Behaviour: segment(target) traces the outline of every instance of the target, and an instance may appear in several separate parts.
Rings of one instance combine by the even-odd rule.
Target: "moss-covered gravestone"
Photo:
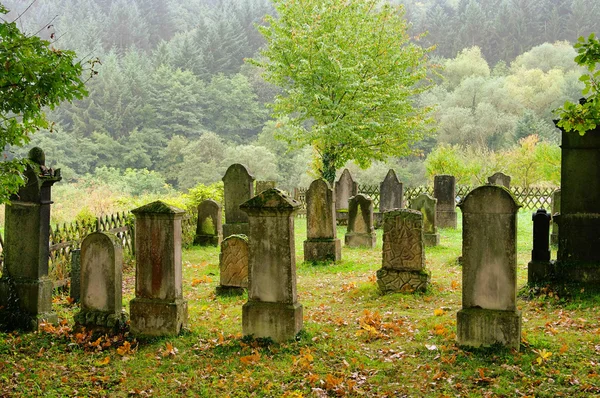
[[[60,170],[53,170],[45,166],[45,156],[43,151],[36,147],[29,152],[30,162],[25,171],[26,185],[20,188],[18,194],[11,196],[11,203],[5,206],[5,231],[3,272],[0,281],[0,328],[34,330],[43,322],[55,323],[58,317],[52,310],[52,296],[53,284],[48,275],[50,221],[51,185],[61,180]]]
[[[335,182],[334,192],[335,196],[335,202],[336,218],[339,222],[344,223],[348,220],[349,199],[358,194],[358,184],[353,179],[348,169],[344,169],[338,181]]]
[[[345,235],[345,245],[349,247],[365,247],[374,248],[376,244],[376,234],[374,228],[373,200],[367,196],[360,193],[350,199],[349,203],[347,231]]]
[[[434,178],[434,196],[437,200],[436,216],[437,226],[441,228],[451,228],[456,229],[457,225],[456,200],[456,188],[455,177],[450,175],[436,175]]]
[[[325,180],[319,179],[313,181],[306,193],[306,198],[307,240],[304,241],[304,257],[305,261],[339,261],[341,258],[341,241],[337,239],[335,211],[335,205],[333,195],[333,191]]]
[[[404,292],[425,291],[430,279],[430,274],[425,268],[425,255],[423,241],[423,219],[420,211],[405,209],[399,209],[384,213],[383,235],[382,268],[377,271],[377,282],[380,289],[383,293],[394,292]]]
[[[232,164],[227,170],[223,178],[224,186],[225,225],[223,223],[223,238],[237,234],[248,235],[248,216],[244,211],[240,210],[240,205],[254,196],[254,182],[255,178],[250,174],[245,166],[241,164]]]
[[[249,260],[248,247],[248,238],[244,235],[232,235],[222,241],[219,259],[220,271],[220,284],[216,289],[217,295],[242,295],[248,286],[248,264]]]
[[[489,177],[488,178],[488,184],[504,186],[508,189],[510,189],[511,177],[501,172],[496,172],[496,173]]]
[[[131,331],[136,334],[160,336],[165,335],[177,335],[187,324],[187,302],[183,299],[182,288],[182,220],[184,211],[175,207],[170,206],[160,201],[157,201],[131,211],[135,217],[136,296],[130,303]]]
[[[437,200],[429,195],[424,193],[411,200],[410,208],[414,210],[420,211],[423,217],[423,237],[425,246],[436,246],[439,244],[440,238],[438,231],[437,233],[436,215]]]
[[[463,246],[462,307],[457,316],[457,341],[459,345],[475,347],[492,345],[498,343],[511,348],[519,349],[521,338],[521,315],[516,306],[516,284],[517,278],[516,249],[517,213],[520,206],[506,188],[494,185],[485,185],[472,190],[459,204],[463,215]]]
[[[196,232],[194,240],[194,244],[201,246],[218,246],[221,242],[223,233],[222,220],[222,215],[221,206],[215,201],[211,199],[206,199],[198,205],[198,216]]]
[[[248,301],[242,308],[243,335],[259,338],[270,338],[278,342],[292,339],[303,328],[302,305],[297,301],[294,226],[294,217],[301,204],[277,189],[269,189],[252,198],[239,207],[249,215],[249,272]]]

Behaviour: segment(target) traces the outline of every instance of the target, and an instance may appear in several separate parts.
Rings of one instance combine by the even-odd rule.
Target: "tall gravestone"
[[[211,199],[202,201],[198,206],[198,216],[196,232],[194,240],[194,244],[202,246],[218,246],[221,242],[223,233],[222,220],[222,215],[221,206],[215,201]]]
[[[552,272],[550,259],[549,233],[550,229],[551,215],[544,209],[539,209],[532,215],[533,227],[533,246],[531,260],[528,265],[528,283],[538,283],[547,280],[552,276],[548,274]]]
[[[136,334],[160,336],[167,335],[177,335],[187,324],[187,302],[183,299],[182,288],[182,220],[184,211],[160,201],[156,201],[131,211],[135,217],[135,241],[136,281],[135,298],[130,303],[131,331]]]
[[[459,345],[475,347],[492,345],[498,343],[511,348],[519,349],[521,338],[521,314],[516,305],[517,259],[516,253],[517,213],[520,206],[506,188],[495,185],[485,185],[472,190],[459,204],[463,214],[462,279],[462,307],[457,316],[457,341]]]
[[[115,235],[104,232],[94,232],[85,237],[81,246],[81,277],[80,281],[81,291],[81,311],[74,316],[76,324],[80,327],[85,327],[89,330],[119,330],[126,326],[127,317],[122,308],[122,277],[123,259],[122,248],[118,239]]]
[[[384,213],[383,249],[382,254],[382,268],[377,271],[377,282],[380,289],[383,293],[394,292],[404,292],[425,291],[430,279],[430,274],[425,268],[425,256],[423,242],[423,217],[419,211],[407,209],[400,209]]]
[[[376,234],[373,223],[373,200],[367,196],[362,194],[358,194],[350,199],[349,203],[347,231],[345,237],[345,245],[349,247],[365,247],[374,248],[376,245]]]
[[[561,206],[560,207],[561,197],[561,191],[562,190],[558,189],[553,192],[552,197],[552,216],[559,214]],[[558,224],[554,221],[552,222],[551,237],[551,243],[554,247],[558,245],[558,237],[559,231]]]
[[[403,184],[398,179],[393,169],[390,169],[387,174],[383,182],[380,183],[380,197],[379,212],[383,213],[391,210],[403,208]]]
[[[56,313],[52,312],[52,296],[53,284],[48,275],[50,219],[51,191],[52,185],[61,180],[60,170],[54,170],[45,166],[45,154],[40,148],[35,147],[28,152],[30,162],[24,173],[26,185],[20,188],[16,195],[10,196],[11,203],[5,207],[5,231],[3,272],[0,281],[0,326],[6,329],[15,329],[34,330],[43,322],[55,323],[57,319]]]
[[[440,236],[437,231],[436,218],[437,199],[434,198],[427,194],[422,193],[412,200],[411,203],[410,208],[418,211],[422,213],[423,221],[423,239],[425,246],[437,246],[440,241]]]
[[[488,178],[488,183],[494,185],[498,185],[506,187],[508,189],[510,189],[511,177],[501,172],[497,172]]]
[[[437,200],[436,219],[438,228],[452,228],[456,229],[457,225],[456,200],[456,188],[455,177],[450,175],[436,175],[434,178],[434,196]]]
[[[244,203],[239,207],[249,215],[249,258],[248,301],[243,307],[242,312],[243,334],[257,337],[267,337],[279,342],[293,339],[303,326],[302,305],[297,301],[294,226],[294,217],[301,204],[277,189],[269,189]]]
[[[240,204],[248,200],[254,196],[254,178],[242,164],[232,164],[227,170],[223,178],[224,188],[225,223],[223,226],[223,238],[236,234],[248,234],[248,215],[239,208]]]
[[[246,235],[232,235],[222,241],[219,258],[220,274],[220,284],[216,289],[217,295],[242,295],[248,286],[248,264],[249,260],[248,247],[248,240]]]
[[[305,261],[339,261],[341,258],[341,242],[337,238],[335,208],[335,204],[333,195],[333,191],[327,182],[321,178],[313,181],[306,193],[307,229],[307,240],[304,241],[304,257]]]
[[[335,199],[336,219],[344,222],[348,219],[349,199],[358,194],[358,184],[353,179],[348,169],[344,169],[338,181],[335,182],[335,187],[334,191],[335,195]]]

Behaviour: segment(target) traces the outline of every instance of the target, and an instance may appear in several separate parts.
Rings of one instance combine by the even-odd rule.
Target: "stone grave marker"
[[[387,174],[383,182],[380,183],[380,197],[379,212],[383,213],[391,210],[403,208],[403,184],[398,179],[393,169],[390,169]]]
[[[198,216],[196,232],[194,240],[194,244],[202,246],[218,246],[221,242],[223,233],[222,220],[222,215],[221,206],[215,201],[211,199],[206,199],[198,205]]]
[[[249,249],[248,301],[242,309],[243,334],[258,337],[268,337],[277,342],[293,339],[303,326],[302,305],[297,301],[294,227],[294,217],[301,204],[279,190],[274,188],[263,192],[244,203],[239,207],[249,215],[249,233],[248,237]]]
[[[187,302],[183,299],[182,288],[182,220],[184,211],[160,201],[156,201],[131,211],[135,217],[135,232],[136,284],[135,297],[130,303],[131,332],[136,334],[157,336],[170,335],[177,335],[187,324]]]
[[[410,208],[421,212],[423,217],[423,237],[425,246],[436,246],[439,244],[440,238],[438,231],[437,233],[436,218],[436,214],[437,200],[429,195],[424,193],[423,193],[412,199]]]
[[[552,197],[552,217],[560,213],[561,192],[560,188],[553,192]],[[558,225],[553,219],[552,223],[551,236],[551,243],[554,247],[558,245],[558,238],[559,230]]]
[[[506,188],[495,185],[486,185],[473,189],[459,204],[463,214],[462,281],[462,307],[457,316],[457,341],[459,345],[475,347],[492,345],[496,343],[518,350],[521,339],[521,315],[516,306],[517,259],[516,252],[517,213],[520,206]]]
[[[506,187],[507,189],[511,189],[510,188],[511,177],[501,172],[496,172],[496,173],[489,177],[488,178],[488,184],[498,185]]]
[[[350,199],[349,204],[347,231],[345,237],[345,245],[349,247],[365,247],[374,248],[376,244],[376,235],[373,224],[373,200],[367,196],[362,194],[358,194]]]
[[[532,215],[533,227],[533,246],[531,260],[528,265],[528,283],[532,284],[551,279],[550,271],[552,272],[550,261],[549,233],[550,229],[551,215],[544,209],[539,209]]]
[[[456,229],[457,225],[456,200],[456,188],[455,177],[450,175],[436,175],[434,178],[434,196],[437,200],[436,219],[437,223],[437,227],[444,228],[452,228]]]
[[[81,250],[79,249],[75,249],[71,251],[71,266],[70,281],[71,279],[70,288],[70,298],[75,302],[80,302],[81,288]]]
[[[345,168],[339,179],[335,184],[335,190],[334,188],[335,198],[336,219],[344,223],[348,219],[349,199],[358,194],[358,184],[353,179],[348,169]]]
[[[223,238],[236,234],[248,234],[248,215],[244,212],[240,210],[239,205],[248,200],[254,196],[254,178],[242,164],[232,164],[227,170],[223,178],[224,188],[225,223],[223,226]]]
[[[425,291],[430,279],[430,274],[425,268],[425,257],[423,241],[423,217],[419,211],[407,209],[398,209],[384,213],[382,261],[382,268],[377,271],[377,282],[380,289],[383,293]]]
[[[248,286],[248,264],[249,260],[248,245],[248,238],[244,235],[232,235],[222,241],[219,259],[220,271],[220,284],[216,289],[217,295],[242,295]]]
[[[307,240],[304,241],[304,257],[305,261],[339,261],[341,258],[341,242],[337,238],[334,197],[333,196],[333,191],[327,182],[321,178],[313,181],[306,193],[307,231]]]

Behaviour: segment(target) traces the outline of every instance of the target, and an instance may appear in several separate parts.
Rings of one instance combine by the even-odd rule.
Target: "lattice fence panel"
[[[373,201],[373,206],[376,210],[377,209],[379,208],[380,200],[380,189],[379,185],[363,185],[359,184],[358,188],[358,192],[365,195],[369,196]]]

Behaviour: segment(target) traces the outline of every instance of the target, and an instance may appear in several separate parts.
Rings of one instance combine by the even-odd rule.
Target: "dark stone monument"
[[[198,205],[198,216],[196,232],[194,244],[202,246],[218,246],[221,242],[223,233],[222,220],[222,215],[221,206],[215,201],[209,198]]]
[[[71,251],[71,257],[70,290],[70,298],[75,302],[79,302],[81,293],[81,249],[75,249]]]
[[[336,218],[340,223],[344,223],[347,221],[348,217],[349,202],[350,198],[358,194],[358,184],[353,179],[348,169],[345,169],[337,182],[335,182],[335,187],[334,191],[335,195],[335,202]]]
[[[24,173],[27,184],[19,189],[18,194],[11,196],[11,203],[5,208],[5,232],[3,272],[0,281],[0,328],[11,329],[36,330],[41,322],[53,323],[57,322],[57,315],[52,310],[52,297],[53,283],[48,276],[50,218],[51,190],[52,185],[61,180],[60,170],[54,170],[45,166],[45,154],[39,147],[30,149],[29,156],[30,162]]]
[[[498,185],[503,186],[509,189],[510,189],[510,187],[511,177],[501,172],[497,172],[488,178],[488,183],[494,185]]]
[[[383,182],[380,183],[380,197],[379,212],[383,213],[391,210],[403,208],[403,184],[398,179],[393,169],[390,169],[387,174]]]
[[[227,170],[223,178],[224,188],[225,223],[223,226],[223,238],[236,234],[248,235],[248,215],[239,209],[239,205],[248,200],[254,196],[254,178],[242,164],[232,164]]]
[[[549,233],[550,229],[551,215],[544,209],[539,209],[532,215],[533,227],[533,246],[531,260],[528,265],[528,283],[538,283],[550,279],[552,270],[550,262]]]
[[[345,245],[349,247],[365,247],[374,248],[376,245],[376,233],[373,224],[373,200],[367,196],[362,194],[358,194],[350,199],[349,204],[347,231],[345,237]]]
[[[552,197],[552,217],[560,213],[561,191],[562,190],[558,189],[553,192]],[[558,224],[553,220],[552,224],[551,235],[551,242],[552,246],[558,246],[558,237],[559,231]]]
[[[411,203],[410,208],[418,211],[422,213],[423,221],[423,237],[425,246],[437,246],[440,241],[440,236],[437,231],[436,220],[436,215],[437,199],[434,198],[427,194],[422,193],[412,200]]]
[[[313,181],[306,193],[306,198],[307,240],[304,241],[304,259],[311,262],[322,261],[339,261],[341,258],[341,242],[337,238],[334,197],[333,196],[333,191],[327,182],[321,178]]]
[[[249,261],[248,240],[245,235],[232,235],[221,242],[221,249],[219,257],[220,275],[220,284],[216,289],[217,295],[240,295],[244,293],[248,286],[248,265]]]
[[[438,228],[457,228],[456,197],[456,190],[455,177],[450,175],[436,175],[434,178],[434,196],[437,200],[436,219]]]

